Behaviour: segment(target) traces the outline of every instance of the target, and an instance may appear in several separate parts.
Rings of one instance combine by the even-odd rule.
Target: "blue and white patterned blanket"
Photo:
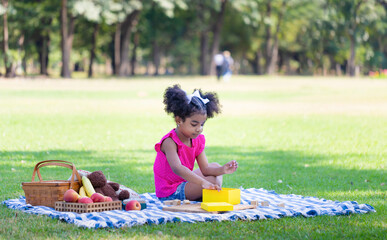
[[[261,220],[270,218],[275,219],[285,217],[293,217],[298,216],[311,217],[321,215],[345,215],[353,213],[362,213],[375,212],[374,208],[367,204],[359,204],[354,201],[347,201],[343,202],[321,199],[314,197],[305,197],[293,194],[287,195],[283,195],[263,189],[249,188],[251,189],[241,189],[241,204],[250,204],[251,200],[265,201],[269,201],[269,206],[259,206],[255,209],[239,211],[233,211],[220,214],[200,213],[171,212],[162,210],[163,205],[153,193],[140,194],[142,199],[145,199],[147,203],[147,208],[140,211],[128,211],[116,210],[103,212],[85,213],[81,214],[68,212],[62,212],[56,211],[52,208],[41,206],[32,206],[25,203],[25,197],[22,196],[18,199],[11,199],[1,202],[9,208],[20,210],[27,213],[44,215],[86,228],[116,228],[147,224],[161,224],[169,222],[192,222],[219,221],[252,220]],[[277,205],[283,203],[286,207],[278,207]]]

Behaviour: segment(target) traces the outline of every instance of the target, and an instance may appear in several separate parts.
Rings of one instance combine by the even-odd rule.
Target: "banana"
[[[90,196],[95,193],[94,187],[92,185],[89,179],[85,176],[83,176],[82,179],[82,183],[85,191],[88,197],[92,197]]]
[[[87,195],[85,191],[85,189],[83,185],[79,190],[79,195],[82,197],[86,197]]]

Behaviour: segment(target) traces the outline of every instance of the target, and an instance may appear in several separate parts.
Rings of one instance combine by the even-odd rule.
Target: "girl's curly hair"
[[[206,98],[210,101],[205,105],[197,96],[193,96],[190,102],[187,97],[187,95],[185,91],[181,89],[180,85],[176,85],[169,87],[165,90],[164,97],[165,111],[174,115],[174,117],[179,116],[184,120],[188,117],[192,116],[194,113],[207,114],[207,118],[212,118],[216,114],[221,113],[218,97],[216,93],[212,92],[207,92],[203,94],[201,90],[198,89],[200,96],[204,99]]]

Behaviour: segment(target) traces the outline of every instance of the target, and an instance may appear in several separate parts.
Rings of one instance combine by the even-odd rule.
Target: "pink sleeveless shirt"
[[[176,143],[177,147],[177,153],[182,165],[186,166],[186,167],[192,171],[194,167],[196,157],[204,150],[205,144],[205,139],[204,135],[200,135],[196,138],[192,140],[192,145],[193,146],[189,147],[182,143],[178,137],[174,129],[173,129],[161,139],[161,141],[155,145],[155,149],[157,153],[155,161],[153,168],[154,172],[154,177],[156,192],[156,197],[167,197],[174,193],[179,185],[186,180],[182,178],[173,172],[169,164],[165,155],[161,150],[161,145],[166,138],[171,138]]]

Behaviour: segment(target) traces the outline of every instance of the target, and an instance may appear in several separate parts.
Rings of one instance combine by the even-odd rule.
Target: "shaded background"
[[[18,75],[33,75],[57,77],[93,77],[176,74],[181,75],[214,75],[213,56],[220,51],[229,50],[235,60],[234,73],[240,74],[327,75],[370,75],[374,77],[386,76],[387,61],[386,52],[387,41],[386,0],[186,0],[63,0],[59,1],[45,0],[1,0],[0,11],[2,18],[0,42],[2,46],[0,67],[2,76],[11,77]]]

